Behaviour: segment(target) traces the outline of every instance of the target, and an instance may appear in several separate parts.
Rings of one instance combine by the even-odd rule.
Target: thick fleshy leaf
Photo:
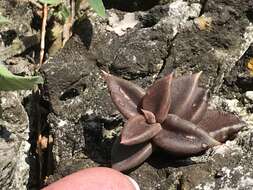
[[[138,106],[141,102],[141,98],[144,96],[145,92],[142,88],[138,86],[133,83],[128,81],[111,75],[103,71],[102,71],[110,92],[112,100],[118,109],[122,114],[124,117],[129,118],[134,116],[139,113],[138,112]]]
[[[120,144],[120,138],[121,137],[117,138],[113,146],[112,151],[112,168],[117,170],[120,171],[125,171],[130,169],[136,167],[145,161],[152,153],[152,144],[148,142],[135,145],[128,146],[126,145]]]
[[[171,153],[173,153],[176,155],[183,155],[183,156],[196,154],[201,152],[209,148],[221,144],[213,138],[206,132],[191,122],[182,119],[175,115],[169,114],[166,120],[164,121],[163,126],[163,130],[157,135],[153,138],[153,142],[160,147],[166,150]]]
[[[197,88],[195,93],[194,93],[193,97],[189,103],[189,108],[186,108],[186,112],[185,112],[183,117],[188,118],[189,118],[189,121],[194,122],[192,123],[197,124],[202,118],[207,110],[208,106],[208,91],[205,90],[201,88]]]
[[[208,132],[212,137],[221,142],[224,142],[232,137],[245,126],[245,123],[242,121],[236,116],[232,114],[218,111],[214,110],[208,110],[202,120],[199,122],[198,126]]]
[[[156,123],[156,119],[154,114],[152,112],[142,109],[141,108],[142,114],[143,112],[144,118],[145,118],[147,123],[152,124]]]
[[[151,112],[156,116],[156,121],[160,123],[162,123],[166,118],[170,107],[171,101],[171,86],[173,75],[174,74],[170,74],[156,81],[152,86],[148,88],[146,94],[143,98],[142,103],[142,108]]]
[[[157,134],[162,130],[161,126],[159,123],[149,124],[146,121],[143,115],[136,115],[136,116],[129,119],[126,123],[122,130],[121,135],[121,143],[125,145],[132,145],[142,143],[146,141],[150,140]]]
[[[198,87],[198,83],[201,73],[202,72],[200,72],[196,74],[183,76],[176,79],[172,81],[171,89],[172,93],[171,98],[171,106],[169,112],[169,113],[177,115],[181,118],[190,121],[194,122],[195,124],[198,123],[204,114],[207,108],[207,100],[208,102],[207,92],[203,89]]]

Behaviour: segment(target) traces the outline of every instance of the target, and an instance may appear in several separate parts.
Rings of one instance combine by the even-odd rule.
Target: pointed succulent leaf
[[[214,110],[208,110],[202,120],[199,122],[198,126],[208,132],[212,137],[221,142],[225,142],[228,139],[232,137],[245,126],[245,123],[242,121],[236,116],[232,114]]]
[[[128,81],[111,75],[103,71],[103,74],[108,86],[111,96],[112,100],[118,109],[122,114],[124,117],[129,118],[134,116],[139,113],[138,112],[138,106],[140,103],[142,97],[144,96],[145,92],[142,88]]]
[[[177,155],[187,155],[196,154],[209,148],[221,144],[213,138],[206,132],[194,124],[188,121],[182,119],[175,115],[169,114],[166,120],[164,121],[163,126],[163,130],[157,135],[153,138],[153,142],[164,149],[168,151]]]
[[[156,119],[154,114],[151,112],[147,110],[141,109],[142,112],[145,118],[147,123],[152,124],[156,123]]]
[[[190,100],[190,102],[191,106],[188,108],[186,108],[186,111],[184,115],[185,118],[189,118],[189,121],[194,122],[192,123],[197,124],[202,118],[205,114],[207,110],[208,104],[208,91],[203,89],[204,88],[197,88],[196,91],[193,96],[195,97]]]
[[[207,108],[207,100],[208,100],[206,91],[201,88],[198,87],[198,83],[201,72],[199,72],[199,73],[191,75],[183,76],[173,80],[171,87],[171,91],[173,92],[171,96],[171,106],[169,112],[170,113],[177,115],[183,119],[190,120],[192,119],[194,122],[198,122],[201,118],[205,112]]]
[[[158,80],[150,87],[148,89],[145,96],[143,97],[142,104],[143,109],[152,112],[156,117],[156,121],[160,123],[162,123],[166,118],[170,107],[171,99],[171,86],[173,74],[170,74]]]
[[[126,123],[122,130],[121,135],[121,144],[128,145],[132,145],[142,143],[152,139],[155,135],[159,133],[161,129],[162,129],[160,124],[159,123],[149,124],[146,121],[143,115],[136,115],[136,116],[129,119]]]
[[[135,145],[128,146],[126,145],[120,144],[120,138],[117,138],[113,146],[112,151],[112,168],[115,169],[119,171],[123,171],[128,170],[132,168],[136,167],[142,163],[151,155],[152,151],[152,144],[148,142]]]

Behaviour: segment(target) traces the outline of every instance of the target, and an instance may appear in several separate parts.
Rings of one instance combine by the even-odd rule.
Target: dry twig
[[[45,43],[46,26],[47,22],[48,10],[48,8],[47,4],[44,4],[43,7],[43,18],[41,32],[41,38],[40,53],[40,57],[39,66],[40,68],[43,62],[44,55]]]

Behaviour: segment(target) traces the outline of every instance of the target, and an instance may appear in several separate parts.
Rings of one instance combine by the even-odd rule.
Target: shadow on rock
[[[74,29],[74,33],[76,33],[80,38],[83,43],[83,44],[88,50],[90,47],[93,35],[93,27],[89,19],[87,18],[85,18],[85,19],[75,24]]]
[[[105,7],[109,9],[112,8],[118,9],[124,11],[130,12],[137,11],[144,11],[149,9],[153,7],[158,4],[159,4],[159,0],[130,0],[126,1],[118,0],[103,0]]]
[[[99,118],[89,118],[85,116],[80,119],[80,124],[83,128],[83,133],[85,141],[85,147],[84,151],[87,156],[92,160],[104,166],[110,166],[111,160],[111,150],[115,139],[114,137],[116,132],[113,129],[122,121],[118,120],[110,121],[105,119]]]
[[[163,151],[159,150],[159,151],[154,152],[150,158],[148,159],[148,163],[153,167],[157,169],[167,168],[169,167],[173,167],[177,168],[179,167],[193,165],[197,163],[193,161],[189,158],[191,157],[180,157],[167,153]]]

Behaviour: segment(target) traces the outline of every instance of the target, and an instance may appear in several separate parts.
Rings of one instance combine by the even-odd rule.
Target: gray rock
[[[207,1],[202,8],[199,16],[205,16],[212,19],[210,26],[203,30],[200,30],[195,24],[191,24],[190,27],[181,27],[181,31],[177,33],[177,37],[173,41],[171,46],[170,53],[166,60],[166,64],[163,73],[172,72],[170,71],[175,70],[179,73],[185,73],[191,71],[195,72],[202,70],[204,74],[202,77],[204,85],[207,86],[217,93],[223,82],[224,76],[228,76],[230,72],[236,63],[249,47],[251,45],[253,38],[252,28],[246,14],[244,14],[248,7],[247,5],[248,1],[241,1],[239,6],[239,1],[230,1],[230,3],[226,5],[219,1]],[[187,22],[192,22],[189,18]],[[237,34],[241,33],[240,38]],[[181,1],[175,1],[176,3]]]
[[[16,55],[20,54],[29,48],[39,43],[39,37],[36,32],[32,29],[31,24],[33,21],[33,11],[28,1],[16,1],[0,0],[0,14],[12,22],[11,23],[2,25],[0,27],[0,61],[3,61]]]
[[[0,189],[27,189],[30,182],[37,178],[40,172],[34,173],[30,171],[37,170],[35,158],[31,156],[29,137],[30,129],[30,124],[27,113],[23,105],[24,98],[31,95],[31,91],[23,91],[19,92],[0,92],[0,172]],[[23,74],[30,75],[34,74],[34,68],[25,58],[16,56],[39,42],[36,32],[31,26],[34,14],[29,2],[27,1],[12,1],[0,0],[0,14],[8,18],[11,22],[10,24],[0,25],[0,61],[5,61],[9,70],[16,74]]]
[[[0,172],[1,170],[0,178],[0,188],[4,190],[11,189],[18,189],[22,190],[26,189],[28,182],[30,167],[27,162],[30,146],[28,142],[29,134],[29,122],[27,114],[22,105],[21,102],[22,101],[21,96],[14,92],[0,92],[0,108],[1,112],[0,119]]]

